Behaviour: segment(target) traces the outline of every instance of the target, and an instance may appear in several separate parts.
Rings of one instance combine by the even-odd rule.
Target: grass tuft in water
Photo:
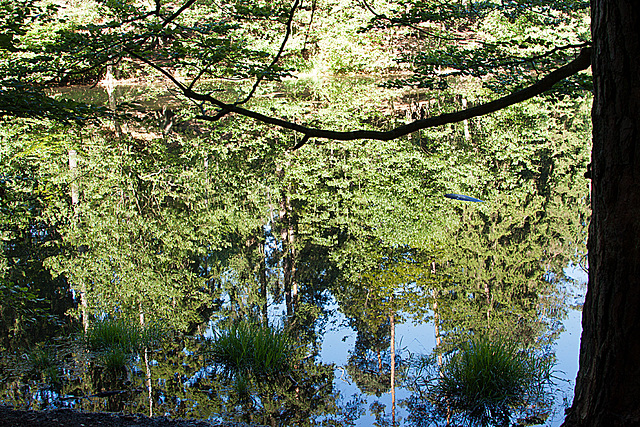
[[[30,363],[33,370],[42,372],[51,367],[55,365],[55,357],[52,352],[42,346],[38,346],[29,352],[28,357],[27,357]]]
[[[542,401],[546,386],[551,385],[551,370],[552,364],[549,358],[537,356],[531,351],[518,350],[517,346],[506,340],[473,338],[443,364],[439,377],[432,383],[428,393],[429,399],[441,412],[446,414],[457,413],[471,425],[508,425],[513,410]]]
[[[97,320],[92,324],[85,335],[85,339],[89,349],[97,353],[104,367],[113,369],[117,369],[125,366],[127,362],[132,355],[155,345],[160,340],[162,335],[159,329],[154,326],[144,327],[134,322],[131,322],[124,319],[107,318]]]
[[[208,352],[214,362],[223,366],[229,375],[242,377],[246,375],[260,377],[268,377],[286,372],[291,366],[291,361],[295,352],[295,348],[291,339],[285,331],[274,327],[246,321],[240,321],[219,332],[209,345]]]
[[[30,363],[32,372],[45,379],[49,383],[55,386],[59,386],[61,382],[61,374],[56,359],[54,351],[47,347],[43,346],[38,346],[29,352],[27,358]]]
[[[103,367],[109,371],[115,371],[121,369],[126,366],[128,362],[131,355],[126,353],[121,348],[115,347],[103,351],[100,353],[99,358]]]

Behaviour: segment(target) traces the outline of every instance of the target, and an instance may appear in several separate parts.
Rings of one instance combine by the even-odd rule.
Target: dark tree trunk
[[[592,30],[594,42],[593,68],[594,80],[592,179],[592,216],[589,235],[589,285],[583,312],[583,329],[580,352],[580,367],[577,378],[574,403],[565,421],[565,426],[640,426],[640,145],[638,141],[640,132],[640,2],[633,0],[592,0]]]

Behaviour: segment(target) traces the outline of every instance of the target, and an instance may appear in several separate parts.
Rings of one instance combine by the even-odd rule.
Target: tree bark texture
[[[576,383],[574,403],[565,421],[565,426],[640,426],[640,145],[638,141],[640,134],[640,2],[633,0],[592,0],[592,31],[594,43],[593,67],[594,83],[592,177],[592,216],[589,233],[589,283],[583,313],[583,329],[580,352],[580,366]]]

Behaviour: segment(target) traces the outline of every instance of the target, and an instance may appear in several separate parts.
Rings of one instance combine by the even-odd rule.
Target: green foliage
[[[54,159],[59,153],[57,145],[60,141],[57,129],[48,127],[49,123],[35,123],[23,120],[5,121],[0,130],[0,240],[0,321],[2,347],[6,348],[16,345],[33,344],[69,323],[65,313],[73,304],[66,279],[52,275],[45,265],[47,257],[59,254],[62,246],[60,230],[65,221],[60,199],[64,197],[64,186],[55,178],[59,171]],[[51,144],[42,144],[46,140]]]
[[[384,393],[388,393],[390,386],[390,365],[389,360],[390,332],[389,321],[373,332],[368,328],[357,323],[360,319],[356,318],[353,326],[357,333],[356,342],[348,360],[347,371],[350,377],[357,385],[362,392],[379,397]]]
[[[408,30],[415,41],[411,48],[400,53],[398,62],[410,65],[414,73],[411,77],[392,80],[391,86],[445,87],[452,82],[451,76],[474,77],[480,79],[483,85],[498,93],[505,93],[527,85],[541,76],[569,62],[576,54],[578,49],[590,43],[588,1],[494,1],[444,2],[430,1],[392,2],[388,11],[379,11],[369,24],[368,29],[404,27]],[[582,73],[560,84],[556,90],[566,93],[582,93],[591,86],[588,75]]]
[[[57,18],[58,5],[30,0],[17,1],[1,1],[0,9],[0,116],[39,118],[51,119],[63,122],[85,123],[87,119],[106,114],[104,109],[67,100],[57,100],[45,92],[44,87],[63,71],[59,59],[51,50],[50,46],[60,41],[53,35],[66,25]]]
[[[106,372],[112,372],[117,371],[127,366],[131,355],[125,352],[123,348],[119,347],[112,347],[103,350],[99,354],[98,358],[99,362],[104,368]]]
[[[300,61],[299,65],[303,71],[308,71],[313,74],[354,75],[383,73],[396,66],[388,55],[389,45],[394,39],[393,34],[372,32],[364,33],[360,31],[370,17],[369,11],[349,0],[326,0],[313,2],[312,12],[301,11],[299,15],[299,25],[302,31],[300,35],[292,39],[289,47],[293,50],[299,50],[306,57],[305,61]]]
[[[29,352],[27,356],[32,372],[43,376],[46,381],[55,384],[59,382],[59,374],[58,363],[55,354],[52,349],[42,345],[38,345]]]
[[[450,204],[448,227],[440,241],[444,250],[434,269],[446,279],[436,294],[441,317],[440,326],[446,336],[450,333],[454,347],[456,341],[453,337],[468,330],[497,329],[514,334],[519,341],[533,344],[543,334],[550,340],[558,333],[542,314],[550,311],[561,313],[563,308],[545,306],[554,299],[555,281],[563,280],[565,267],[570,261],[577,263],[585,253],[586,224],[589,218],[589,203],[586,182],[583,175],[587,168],[590,132],[587,103],[566,99],[560,104],[575,112],[567,116],[543,102],[526,103],[474,123],[480,132],[460,150],[452,149],[457,163],[456,169],[464,178],[452,192],[466,194],[471,191],[490,203],[479,207],[458,203]],[[450,349],[445,339],[444,352]]]
[[[328,416],[337,412],[335,401],[337,397],[332,387],[333,376],[333,366],[321,363],[311,358],[302,358],[298,348],[286,330],[244,319],[233,323],[218,332],[211,341],[207,341],[200,353],[207,361],[211,361],[222,368],[223,374],[220,379],[224,385],[231,383],[230,389],[226,389],[227,397],[223,399],[225,409],[223,417],[230,420],[268,424],[279,422],[285,425],[293,425],[312,426],[316,416]]]
[[[203,156],[197,147],[180,142],[169,146],[161,139],[149,141],[133,140],[119,141],[97,134],[87,138],[77,150],[79,161],[77,174],[85,177],[77,183],[82,201],[74,210],[80,221],[71,221],[64,231],[71,246],[63,255],[49,259],[49,264],[56,272],[70,276],[74,287],[88,290],[88,306],[98,312],[123,311],[132,316],[142,308],[150,321],[168,320],[177,329],[196,328],[202,321],[201,314],[217,294],[213,281],[221,271],[212,256],[228,244],[222,237],[233,228],[227,222],[242,213],[225,212],[221,206],[227,205],[227,191],[212,191],[219,183],[212,182],[213,172],[204,168]],[[216,164],[216,158],[212,156],[211,163]]]
[[[43,91],[45,85],[99,79],[108,63],[116,76],[157,78],[142,62],[166,65],[176,77],[194,80],[194,86],[231,102],[242,99],[256,77],[276,81],[288,75],[291,66],[333,73],[374,73],[405,65],[388,62],[399,55],[419,73],[412,85],[447,84],[454,92],[381,90],[373,78],[310,79],[264,84],[248,105],[255,110],[316,127],[386,129],[419,117],[458,110],[463,96],[473,106],[491,94],[457,77],[475,77],[494,91],[512,87],[535,66],[540,74],[567,61],[576,49],[559,47],[586,42],[583,2],[471,2],[467,3],[378,2],[374,5],[393,20],[377,17],[368,33],[357,32],[371,14],[345,0],[304,4],[294,15],[292,39],[278,65],[267,68],[280,44],[291,2],[198,2],[168,22],[180,4],[107,1],[71,9],[65,23],[0,2],[11,18],[2,21],[0,115],[30,118],[2,121],[0,208],[3,250],[0,265],[1,320],[6,343],[31,340],[42,324],[55,325],[70,307],[70,289],[84,298],[90,319],[117,312],[121,319],[139,316],[191,335],[203,330],[215,318],[266,318],[265,309],[291,297],[287,328],[304,342],[315,343],[330,296],[335,298],[359,336],[348,369],[363,388],[374,394],[386,391],[390,313],[400,319],[435,319],[442,342],[436,352],[447,353],[470,331],[499,330],[530,345],[552,340],[562,309],[553,305],[553,278],[562,278],[564,267],[583,253],[589,211],[583,175],[588,161],[588,100],[555,95],[469,121],[467,137],[462,123],[424,131],[396,141],[310,142],[298,149],[299,136],[232,115],[210,124],[193,119],[207,110],[206,106],[187,107],[165,93],[155,87],[56,96],[53,105]],[[247,321],[236,323],[217,337],[211,353],[200,351],[199,344],[161,344],[167,351],[161,364],[148,369],[168,380],[163,395],[209,403],[189,409],[164,404],[163,409],[208,417],[225,409],[236,418],[255,416],[269,425],[282,420],[302,420],[315,411],[333,411],[332,367],[300,360],[286,332]],[[133,324],[107,319],[91,328],[102,367],[119,372],[144,345],[146,332]],[[122,113],[79,129],[34,119],[45,117],[68,122],[97,113],[98,109],[80,107],[86,101],[109,105]],[[189,390],[178,378],[195,378],[210,357],[234,378],[197,378],[198,388]],[[469,206],[441,197],[449,191],[487,199],[487,204]],[[69,150],[77,152],[78,168],[69,171]],[[211,78],[248,79],[234,86]],[[221,397],[230,381],[236,381],[227,401]],[[194,347],[196,362],[181,352]],[[70,194],[75,187],[80,201],[72,205]],[[293,274],[285,285],[285,261]],[[539,31],[551,22],[558,32]],[[449,35],[470,43],[450,43]]]

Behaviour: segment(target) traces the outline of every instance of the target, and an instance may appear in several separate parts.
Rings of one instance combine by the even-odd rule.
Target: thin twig
[[[388,21],[393,24],[406,26],[416,31],[427,35],[431,37],[449,41],[459,41],[466,39],[463,37],[448,37],[436,34],[423,28],[414,25],[408,22],[395,18],[390,18],[383,14],[378,13],[368,4],[366,0],[362,0],[362,2],[365,6],[367,10],[375,16],[375,18]]]
[[[196,83],[204,74],[209,68],[210,67],[212,63],[211,62],[205,66],[200,70],[198,74],[191,82],[188,87],[190,88],[188,89],[193,89],[193,88]]]
[[[174,20],[187,9],[191,6],[197,1],[195,0],[188,0],[175,12],[167,18],[165,20],[162,24],[162,29]]]
[[[241,101],[235,103],[235,105],[241,105],[249,101],[254,94],[258,87],[261,82],[269,71],[276,65],[280,58],[285,48],[292,31],[291,27],[292,21],[296,11],[299,5],[299,0],[296,0],[293,5],[290,11],[286,25],[286,32],[280,47],[277,53],[272,61],[268,67],[261,73],[259,75],[251,90],[247,96]]]

